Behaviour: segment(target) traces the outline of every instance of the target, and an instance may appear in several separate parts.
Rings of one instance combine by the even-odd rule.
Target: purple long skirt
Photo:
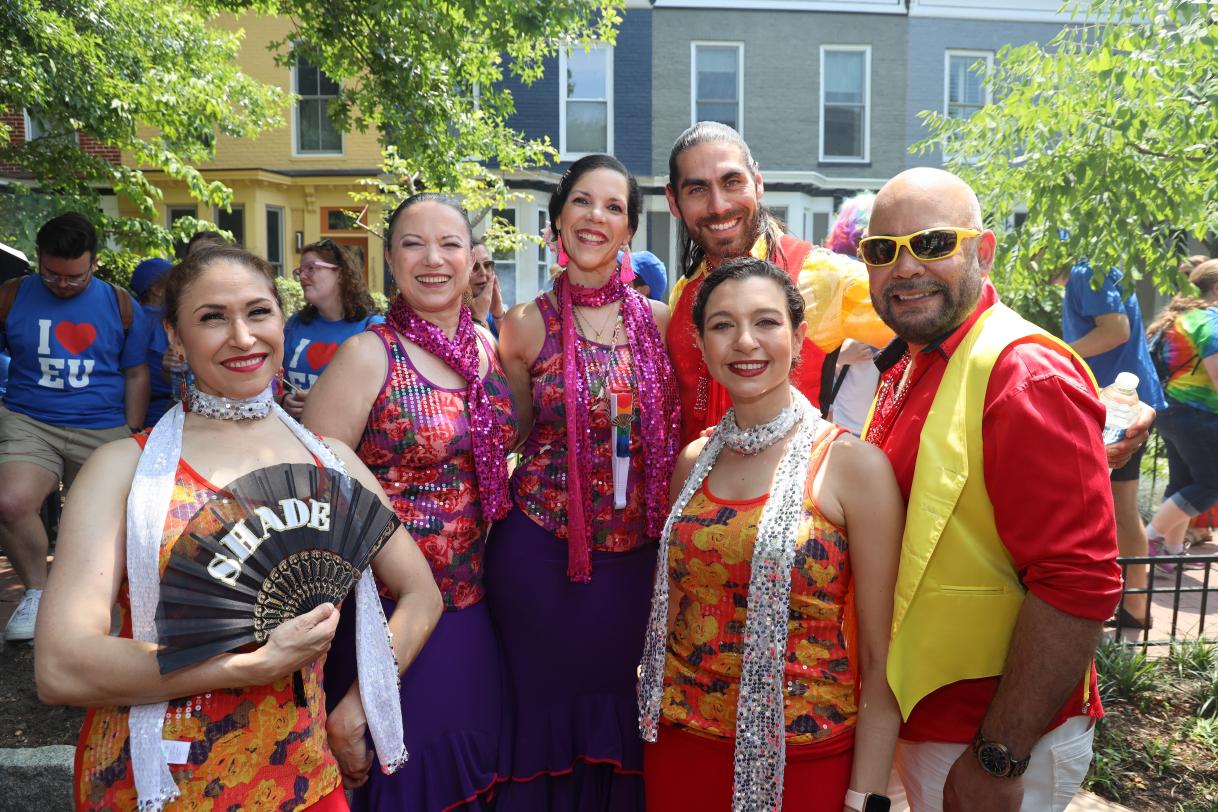
[[[567,543],[532,522],[520,509],[515,509],[491,530],[485,561],[487,601],[504,651],[508,692],[507,752],[510,756],[510,778],[499,786],[494,804],[497,812],[640,812],[644,807],[642,743],[637,724],[636,669],[641,658],[657,549],[654,543],[626,553],[592,552],[592,582],[572,583],[567,576]]]
[[[465,609],[443,613],[434,631],[401,680],[401,696],[408,761],[395,775],[382,774],[378,760],[373,764],[368,782],[354,793],[352,811],[443,812],[450,810],[488,810],[499,776],[503,682],[501,656],[485,601]],[[354,636],[353,600],[344,605],[340,624],[324,670],[328,710],[343,698],[355,675]],[[392,611],[394,602],[383,600],[387,617]]]

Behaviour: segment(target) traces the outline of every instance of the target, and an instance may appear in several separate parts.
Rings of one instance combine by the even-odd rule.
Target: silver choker
[[[187,393],[189,412],[213,419],[239,421],[261,419],[269,415],[274,404],[272,389],[270,385],[259,395],[248,399],[234,399],[210,395],[201,391],[192,383],[189,387]]]
[[[766,423],[746,429],[741,429],[736,421],[734,408],[729,411],[730,418],[721,422],[717,429],[727,447],[740,454],[747,456],[755,455],[768,448],[789,434],[794,426],[802,419],[803,413],[793,401],[774,418]]]

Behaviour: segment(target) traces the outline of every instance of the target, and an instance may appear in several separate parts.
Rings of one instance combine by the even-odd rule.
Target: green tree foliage
[[[125,258],[108,251],[102,262],[130,264],[135,255],[169,251],[174,238],[195,232],[195,221],[179,221],[173,234],[158,224],[157,206],[161,195],[141,170],[154,169],[185,183],[192,196],[206,205],[228,205],[232,192],[221,184],[207,181],[193,166],[213,156],[216,133],[244,138],[281,122],[286,96],[281,90],[254,82],[236,67],[239,38],[207,24],[208,17],[183,0],[5,0],[0,5],[0,112],[32,111],[47,136],[19,144],[11,128],[0,125],[0,161],[33,178],[30,184],[12,183],[0,190],[0,240],[14,243],[32,256],[32,237],[41,221],[62,210],[94,211],[99,225]],[[107,218],[99,212],[101,192],[112,192],[133,204],[141,217]],[[126,166],[84,150],[78,135],[82,133],[98,145],[116,148],[130,157]]]
[[[586,48],[596,42],[614,42],[624,0],[453,0],[449,2],[415,2],[411,0],[213,0],[215,7],[275,14],[292,20],[294,33],[274,45],[280,62],[287,65],[298,53],[342,85],[330,112],[340,129],[379,131],[384,149],[382,177],[367,181],[363,201],[380,200],[389,212],[402,198],[416,191],[439,191],[460,196],[476,220],[529,194],[509,192],[502,174],[543,166],[553,161],[557,155],[548,138],[528,139],[507,124],[515,108],[513,95],[503,81],[509,74],[529,84],[542,76],[543,62],[563,48]],[[493,247],[503,248],[519,238],[502,224],[493,224]]]
[[[1037,43],[1002,49],[986,79],[996,101],[962,122],[931,111],[921,115],[933,134],[912,148],[923,153],[946,144],[950,167],[974,186],[988,211],[1003,223],[1025,204],[1028,215],[1021,228],[1005,234],[1002,264],[994,269],[1000,286],[1034,299],[1050,277],[1078,257],[1089,257],[1094,268],[1124,268],[1126,284],[1147,273],[1161,290],[1174,290],[1179,284],[1177,264],[1186,235],[1203,241],[1218,230],[1218,197],[1213,180],[1218,176],[1218,5],[1185,0],[1085,0],[1086,17],[1067,27],[1044,48]],[[1068,229],[1069,238],[1060,240],[1058,228]]]
[[[478,217],[513,200],[499,173],[546,165],[556,156],[548,139],[528,140],[507,125],[515,103],[503,80],[511,74],[528,83],[540,77],[544,59],[563,47],[586,47],[596,41],[613,42],[623,0],[173,0],[5,0],[0,3],[0,113],[34,109],[50,136],[19,145],[10,129],[0,126],[0,161],[32,176],[31,185],[13,184],[0,189],[0,239],[28,250],[38,224],[51,214],[70,209],[97,211],[100,192],[111,190],[136,205],[140,218],[96,218],[120,250],[102,261],[130,265],[137,254],[168,251],[174,240],[197,230],[192,217],[177,221],[172,234],[157,224],[159,193],[140,170],[155,169],[185,183],[193,197],[209,206],[227,206],[232,191],[206,178],[193,167],[213,156],[216,133],[247,139],[268,127],[281,125],[287,97],[284,89],[265,86],[242,74],[236,58],[241,39],[208,22],[221,12],[276,14],[293,21],[293,34],[272,46],[282,65],[302,55],[343,86],[329,113],[342,130],[377,130],[384,147],[383,175],[369,181],[365,197],[392,204],[419,189],[459,194]],[[127,166],[110,163],[81,149],[76,132],[125,152]]]

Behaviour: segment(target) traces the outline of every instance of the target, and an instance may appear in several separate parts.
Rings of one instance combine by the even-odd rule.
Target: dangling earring
[[[622,258],[620,264],[620,275],[621,281],[625,284],[629,284],[634,280],[636,275],[634,271],[629,247],[627,245],[622,252]]]
[[[566,268],[570,261],[569,255],[565,251],[562,242],[561,236],[556,237],[556,245],[557,263],[564,268]]]

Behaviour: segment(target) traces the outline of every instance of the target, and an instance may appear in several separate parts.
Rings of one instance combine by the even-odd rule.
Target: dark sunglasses
[[[860,240],[858,250],[859,258],[870,267],[883,267],[895,263],[902,245],[918,260],[931,261],[949,258],[959,251],[962,241],[979,236],[982,232],[971,228],[942,227],[928,229],[901,236],[870,236]]]

